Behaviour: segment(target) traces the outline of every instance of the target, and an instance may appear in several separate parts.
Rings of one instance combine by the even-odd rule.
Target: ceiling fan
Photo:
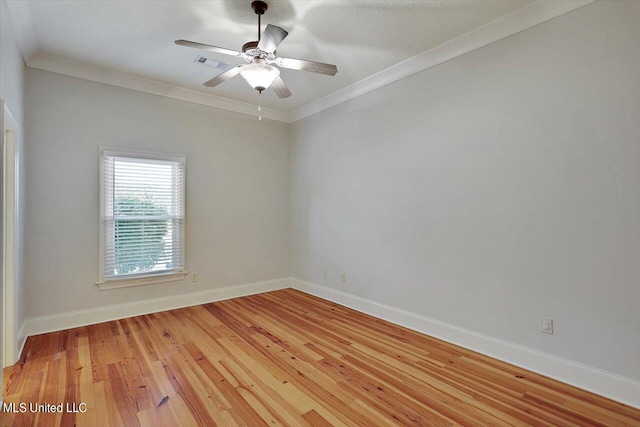
[[[175,40],[177,45],[185,46],[242,58],[249,64],[239,65],[224,72],[203,84],[208,87],[214,87],[239,74],[255,89],[260,93],[272,85],[276,93],[281,98],[287,98],[292,94],[280,77],[280,72],[277,67],[288,69],[308,71],[331,76],[335,75],[338,71],[335,65],[303,60],[275,56],[275,50],[287,36],[288,32],[281,28],[270,24],[266,27],[264,34],[261,34],[261,17],[266,11],[269,5],[262,1],[253,1],[250,6],[258,16],[258,41],[252,41],[245,43],[242,47],[242,52],[186,40]]]

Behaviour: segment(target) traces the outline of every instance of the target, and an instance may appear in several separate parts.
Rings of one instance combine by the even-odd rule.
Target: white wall
[[[248,116],[28,68],[26,75],[27,135],[27,183],[26,248],[27,318],[179,294],[289,276],[289,125]],[[98,278],[98,149],[100,145],[186,155],[186,266],[189,271],[198,273],[200,281],[159,284],[100,292],[95,284]]]
[[[640,91],[640,2],[605,1],[597,2],[293,124],[291,192],[292,218],[292,276],[637,380],[640,376]],[[546,335],[539,332],[541,317],[554,318],[555,335]],[[344,271],[348,281],[339,279]]]
[[[18,167],[20,172],[17,197],[18,209],[17,226],[18,230],[17,239],[18,251],[16,258],[15,282],[16,290],[16,316],[17,324],[21,325],[24,319],[24,279],[23,251],[24,221],[24,198],[21,190],[24,186],[24,124],[23,99],[25,66],[15,37],[13,28],[6,2],[2,0],[0,4],[0,99],[4,100],[19,127],[17,135],[16,145],[19,161]],[[2,311],[0,307],[0,329],[2,326]],[[0,229],[2,226],[2,219],[0,214]],[[2,354],[2,343],[0,343],[0,354]],[[5,114],[0,110],[0,118]],[[0,135],[0,141],[2,141],[3,135]],[[3,156],[0,152],[0,161]],[[0,185],[3,180],[0,176]]]

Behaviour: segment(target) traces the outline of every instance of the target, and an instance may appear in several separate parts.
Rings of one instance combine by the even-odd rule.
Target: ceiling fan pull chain
[[[258,104],[257,108],[258,112],[258,120],[262,121],[261,108],[261,92],[258,92]]]

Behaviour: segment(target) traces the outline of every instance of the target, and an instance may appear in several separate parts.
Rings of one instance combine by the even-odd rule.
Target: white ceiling
[[[237,77],[215,88],[205,88],[202,84],[217,74],[218,70],[193,62],[198,54],[233,65],[242,63],[238,58],[176,46],[174,40],[182,38],[239,50],[244,42],[256,39],[257,17],[250,8],[251,0],[193,1],[29,0],[28,4],[37,52],[66,59],[90,64],[129,74],[242,102],[255,103],[258,95],[242,78]],[[262,104],[275,110],[291,112],[396,64],[471,31],[529,4],[531,0],[323,1],[271,0],[262,27],[269,23],[280,26],[289,31],[289,35],[278,49],[278,55],[337,64],[339,72],[333,77],[299,71],[281,70],[281,76],[294,94],[288,99],[278,99],[273,91],[267,91],[262,97]]]

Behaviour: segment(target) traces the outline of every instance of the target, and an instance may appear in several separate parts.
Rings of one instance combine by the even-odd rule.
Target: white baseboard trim
[[[27,335],[25,334],[26,322],[24,320],[18,332],[17,340],[18,339],[17,345],[16,362],[19,361],[22,354],[22,352],[26,343]]]
[[[290,287],[291,280],[286,278],[212,289],[204,291],[170,296],[122,304],[100,307],[25,319],[23,330],[20,335],[25,341],[27,336],[31,336],[51,332],[105,322],[130,317],[181,308],[271,291]],[[20,355],[23,350],[20,346]]]
[[[640,409],[640,382],[576,362],[475,332],[433,319],[330,288],[291,278],[290,282],[295,289],[308,293],[408,328],[515,365],[560,381]]]

